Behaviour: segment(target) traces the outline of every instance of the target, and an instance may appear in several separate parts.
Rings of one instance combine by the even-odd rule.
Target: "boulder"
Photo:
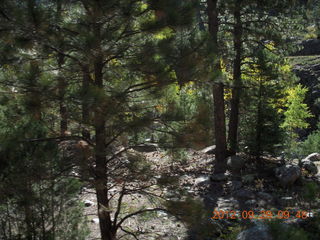
[[[249,174],[242,176],[242,181],[247,184],[252,184],[254,181],[256,177],[256,174]]]
[[[258,194],[257,192],[257,196],[261,199],[264,200],[269,203],[274,201],[272,200],[274,199],[272,195],[268,193],[263,192],[259,192]]]
[[[214,174],[210,176],[210,180],[213,181],[226,181],[228,179],[228,175],[223,173],[219,173],[221,174]]]
[[[304,159],[301,161],[305,160],[308,160],[313,162],[318,161],[320,161],[320,153],[313,153],[309,155]]]
[[[300,167],[304,168],[308,173],[312,175],[316,175],[318,173],[318,169],[316,165],[311,161],[307,159],[303,159],[300,164]]]
[[[92,220],[91,218],[91,223],[98,224],[99,224],[99,218],[93,218]]]
[[[245,164],[245,160],[242,157],[235,155],[230,157],[227,160],[227,166],[232,170],[239,170],[243,168]]]
[[[296,200],[292,197],[282,197],[279,199],[279,204],[280,202],[281,206],[286,207],[294,205],[294,204]]]
[[[300,45],[302,46],[302,49],[298,51],[293,55],[298,56],[302,56],[319,55],[320,53],[320,39],[306,39],[308,40],[304,40]]]
[[[253,199],[255,198],[255,194],[252,191],[244,189],[241,189],[237,191],[234,194],[234,195],[236,198],[245,199]]]
[[[228,211],[233,210],[233,211],[239,208],[239,201],[234,199],[235,198],[218,198],[217,201],[217,205],[216,210],[227,210],[225,211],[230,210]]]
[[[201,150],[202,153],[211,154],[215,154],[216,145],[211,145],[213,146],[209,146]]]
[[[285,165],[281,167],[275,169],[275,174],[278,179],[283,187],[290,186],[301,176],[301,170],[298,166],[294,165]]]
[[[265,224],[258,224],[246,230],[239,233],[236,239],[237,240],[272,240],[273,238],[268,228]]]
[[[241,181],[228,181],[226,185],[233,191],[240,189],[243,185]]]
[[[93,202],[89,200],[85,200],[84,203],[85,207],[89,207],[94,205],[94,202]]]
[[[198,186],[202,186],[208,184],[209,184],[209,182],[210,178],[207,176],[201,176],[197,178],[196,178],[194,182],[194,185]]]
[[[138,152],[154,152],[158,150],[158,146],[159,145],[150,143],[147,143],[138,145],[132,147],[132,149]]]
[[[258,205],[256,200],[252,199],[245,201],[245,203],[244,203],[246,208],[253,209],[251,208],[256,208]]]

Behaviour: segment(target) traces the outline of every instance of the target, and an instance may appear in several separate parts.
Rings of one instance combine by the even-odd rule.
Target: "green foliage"
[[[284,122],[281,126],[281,127],[286,129],[290,132],[294,131],[296,129],[303,129],[308,127],[309,125],[306,121],[306,119],[312,117],[312,115],[309,110],[307,104],[303,103],[305,96],[306,93],[308,89],[303,87],[301,86],[303,85],[298,84],[295,88],[291,89],[288,90],[287,103],[286,105],[287,109],[284,114],[285,118]]]
[[[304,187],[303,196],[306,200],[311,201],[315,201],[313,200],[319,199],[319,191],[320,189],[318,185],[316,184],[318,183],[307,183]]]
[[[188,198],[183,201],[167,201],[166,206],[169,212],[175,216],[181,221],[185,223],[189,229],[189,235],[194,239],[199,239],[215,238],[217,233],[219,230],[217,226],[210,221],[210,213],[206,210],[201,202],[192,198]]]
[[[309,239],[308,234],[305,230],[292,226],[288,225],[284,225],[281,221],[282,220],[276,220],[274,221],[270,221],[268,224],[270,228],[270,231],[275,240],[291,239],[294,240],[307,240]]]
[[[58,153],[56,141],[42,141],[37,139],[44,139],[48,138],[48,130],[37,113],[39,109],[30,110],[29,102],[24,100],[31,95],[25,94],[10,94],[3,96],[0,107],[0,136],[1,144],[0,151],[1,161],[0,176],[1,180],[0,187],[0,219],[7,219],[0,222],[0,234],[5,240],[10,239],[30,238],[39,239],[85,239],[88,234],[88,230],[81,206],[77,197],[82,184],[79,180],[69,177],[71,170],[61,162]]]
[[[256,155],[260,155],[264,152],[274,153],[277,150],[275,146],[283,141],[283,131],[280,127],[282,120],[282,111],[283,105],[282,101],[285,89],[292,84],[294,78],[290,70],[290,66],[281,60],[281,57],[270,51],[275,49],[272,43],[266,46],[272,50],[261,49],[255,53],[254,63],[245,67],[243,77],[243,84],[249,88],[242,94],[243,108],[243,113],[240,124],[240,147],[252,154]]]
[[[287,108],[284,114],[285,117],[281,127],[287,131],[287,144],[286,142],[287,147],[286,151],[288,155],[292,157],[297,154],[298,146],[296,130],[300,129],[304,129],[308,127],[309,123],[305,120],[313,116],[310,112],[307,105],[303,103],[307,89],[303,87],[299,83],[296,87],[289,89],[286,101],[286,106]]]
[[[304,223],[302,227],[294,225],[284,224],[282,220],[273,220],[268,222],[270,229],[272,235],[275,240],[291,239],[296,240],[300,240],[319,239],[320,235],[319,228],[320,218],[318,215],[314,217],[306,219],[306,223]]]
[[[306,156],[312,153],[319,152],[320,152],[320,131],[318,130],[309,135],[306,140],[300,143],[299,144],[296,150],[297,154],[300,156]]]

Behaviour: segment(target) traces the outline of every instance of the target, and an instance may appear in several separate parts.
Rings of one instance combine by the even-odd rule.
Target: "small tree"
[[[287,130],[288,138],[288,144],[289,150],[296,148],[296,141],[297,135],[296,130],[300,129],[304,129],[308,128],[309,124],[307,123],[306,119],[312,117],[312,115],[309,110],[307,104],[303,103],[306,93],[308,89],[304,87],[299,83],[297,86],[288,90],[287,103],[286,105],[287,109],[284,113],[285,119],[281,127]]]

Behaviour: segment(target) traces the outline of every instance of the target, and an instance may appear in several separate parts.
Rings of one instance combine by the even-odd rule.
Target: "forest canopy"
[[[275,203],[282,204],[286,189],[310,209],[319,209],[309,201],[313,198],[319,200],[320,134],[319,130],[320,100],[320,0],[293,1],[229,0],[156,0],[0,0],[0,240],[117,239],[182,239],[158,229],[160,223],[145,223],[166,215],[184,224],[184,239],[250,239],[237,234],[245,227],[239,223],[231,228],[214,223],[203,223],[218,205],[220,197],[238,196],[235,191],[247,191],[251,185],[256,189],[249,201],[254,199],[256,205],[240,199],[238,203],[258,209],[276,209]],[[307,228],[291,229],[282,239],[287,239],[293,231],[306,239],[318,239],[319,232],[307,232]],[[269,228],[276,234],[278,225],[271,222]],[[264,208],[256,198],[266,198]],[[183,184],[182,178],[189,179],[193,184]],[[197,182],[205,182],[207,187],[199,187]],[[279,196],[265,196],[274,192],[279,192]]]

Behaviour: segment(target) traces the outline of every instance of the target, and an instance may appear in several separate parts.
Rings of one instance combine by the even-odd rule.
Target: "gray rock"
[[[268,202],[265,200],[260,199],[260,201],[259,199],[257,203],[258,207],[263,208],[267,207],[268,206],[269,206]]]
[[[249,184],[254,182],[256,175],[257,174],[248,174],[243,176],[242,177],[242,181],[245,183],[249,183]]]
[[[218,198],[217,203],[217,208],[215,209],[220,210],[234,210],[238,208],[239,208],[239,202],[233,198],[227,198],[229,199],[222,198]]]
[[[95,218],[91,219],[91,222],[95,224],[99,224],[99,218]]]
[[[236,239],[239,240],[272,240],[273,238],[267,226],[263,224],[259,224],[257,225],[252,227],[246,230],[241,232],[237,237]]]
[[[243,168],[245,164],[245,159],[242,158],[242,157],[235,155],[230,157],[227,160],[227,165],[230,169],[235,170],[239,170]]]
[[[257,201],[253,199],[249,199],[251,200],[244,201],[246,202],[244,203],[247,208],[253,208],[257,207]]]
[[[294,54],[294,55],[298,56],[302,56],[319,55],[320,53],[320,39],[307,39],[300,43],[300,44],[302,47],[302,49],[301,49]]]
[[[213,181],[226,181],[228,179],[228,175],[223,173],[219,173],[221,174],[214,174],[210,176],[210,180]]]
[[[293,198],[294,197],[281,197],[279,201],[282,206],[285,207],[294,205],[295,201]]]
[[[289,186],[293,184],[301,175],[301,171],[299,167],[295,165],[286,165],[275,169],[275,174],[278,179],[283,187]]]
[[[309,155],[303,160],[308,160],[313,162],[318,161],[320,161],[320,153],[313,153]]]
[[[235,197],[242,199],[253,199],[255,198],[255,194],[252,191],[244,189],[241,189],[237,191],[234,194]]]
[[[158,145],[156,144],[148,143],[144,143],[146,144],[142,144],[132,147],[133,150],[140,152],[154,152],[158,150]]]
[[[196,177],[194,184],[194,185],[198,186],[202,186],[208,184],[209,184],[210,177],[206,176],[201,176],[197,178]]]
[[[202,153],[211,154],[215,154],[216,145],[211,145],[213,146],[209,146],[201,150]]]
[[[231,188],[232,191],[240,189],[243,185],[241,181],[228,181],[227,184],[227,186]]]
[[[300,218],[290,218],[285,220],[284,220],[283,224],[285,225],[283,226],[287,225],[297,227],[301,227],[305,222],[305,220]]]
[[[300,164],[300,166],[306,170],[306,171],[312,175],[316,175],[318,173],[318,169],[316,165],[311,161],[307,159],[303,159]]]
[[[270,203],[270,202],[274,201],[272,200],[274,199],[272,195],[264,192],[260,192],[256,194],[258,195],[257,196],[262,199]]]
[[[89,200],[85,200],[84,203],[85,207],[89,207],[94,205],[94,202],[93,202]]]

